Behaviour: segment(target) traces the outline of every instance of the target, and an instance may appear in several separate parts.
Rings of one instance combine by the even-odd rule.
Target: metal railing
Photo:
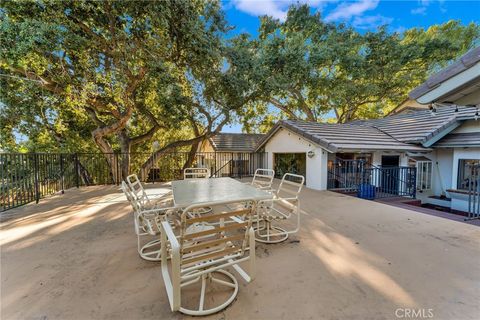
[[[373,198],[378,199],[378,198],[399,197],[405,197],[416,198],[416,167],[372,167],[370,168],[365,168],[361,178],[361,184],[371,186],[375,189]]]
[[[73,154],[53,153],[0,153],[0,211],[4,211],[33,201],[38,202],[42,197],[61,192],[72,187],[97,185],[118,184],[124,176],[121,164],[128,154],[130,169],[128,174],[137,173],[143,182],[161,182],[181,179],[183,170],[189,159],[189,152],[169,152],[156,157],[151,153],[133,153],[127,154],[115,153],[111,154],[91,153],[77,153]],[[240,177],[253,175],[256,169],[265,167],[267,158],[264,153],[235,153],[213,152],[196,152],[191,161],[191,167],[205,167],[216,173],[215,177]]]
[[[329,163],[327,178],[327,189],[345,192],[358,192],[361,185],[363,190],[368,189],[372,190],[369,198],[373,199],[399,196],[404,197],[410,197],[414,198],[416,194],[416,167],[379,167],[368,163],[363,160],[347,160],[338,158],[334,161]]]
[[[467,220],[480,219],[480,165],[476,164],[477,165],[472,165],[471,170],[471,175],[469,181],[471,182],[467,185],[469,186],[468,193],[468,210],[467,217],[464,219]]]
[[[347,160],[338,158],[334,161],[329,163],[327,175],[327,188],[331,190],[340,190],[346,192],[353,192],[357,191],[358,185],[361,183],[362,173],[365,168],[370,166],[363,160]]]

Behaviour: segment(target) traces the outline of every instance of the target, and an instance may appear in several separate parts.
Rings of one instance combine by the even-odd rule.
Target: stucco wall
[[[480,120],[470,120],[466,121],[460,126],[451,132],[455,133],[465,133],[476,132],[480,132]]]
[[[313,189],[320,190],[326,190],[327,184],[327,164],[328,152],[318,146],[298,135],[286,129],[281,128],[268,141],[265,146],[265,151],[267,154],[268,164],[268,168],[273,169],[273,153],[307,153],[312,150],[315,154],[312,158],[306,157],[306,186]]]
[[[211,140],[207,140],[209,139],[205,140],[199,145],[198,152],[215,152],[215,151],[210,141]]]
[[[453,149],[438,149],[428,158],[431,158],[433,162],[432,187],[433,194],[439,196],[443,194],[445,195],[445,191],[450,188],[452,184],[453,162]]]

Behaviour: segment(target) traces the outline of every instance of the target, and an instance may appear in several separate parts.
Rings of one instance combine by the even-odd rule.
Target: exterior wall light
[[[309,158],[313,158],[315,156],[315,152],[313,150],[309,150],[307,154]]]

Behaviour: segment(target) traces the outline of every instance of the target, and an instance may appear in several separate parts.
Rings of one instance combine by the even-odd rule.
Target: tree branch
[[[287,114],[288,115],[290,119],[297,120],[299,119],[289,108],[284,105],[278,100],[275,98],[271,97],[267,100],[271,103],[276,107]]]

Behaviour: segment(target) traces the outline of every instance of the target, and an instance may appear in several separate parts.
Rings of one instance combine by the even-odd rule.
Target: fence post
[[[116,179],[115,184],[118,185],[120,184],[120,180],[124,179],[123,178],[123,175],[119,161],[119,153],[114,153],[114,157],[117,159],[115,160],[116,166]],[[123,162],[123,158],[122,156],[122,160]]]
[[[216,175],[217,169],[217,152],[215,149],[214,154],[214,169],[215,167],[214,171],[215,176]]]
[[[78,157],[78,153],[75,153],[74,155],[74,159],[75,175],[76,183],[76,187],[79,188],[79,168]]]
[[[39,203],[40,195],[39,187],[38,182],[39,184],[38,177],[38,154],[36,153],[34,153],[34,182],[35,196],[35,200],[37,204]]]
[[[60,154],[60,163],[61,179],[61,191],[63,195],[64,193],[64,163],[63,154]]]
[[[412,170],[413,168],[413,185],[412,190],[413,188],[412,196],[415,200],[416,196],[417,182],[416,180],[417,176],[417,168],[415,167],[410,169]]]

